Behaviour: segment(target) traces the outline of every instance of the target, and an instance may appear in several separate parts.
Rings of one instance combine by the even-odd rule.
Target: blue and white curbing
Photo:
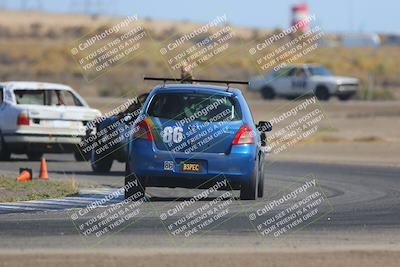
[[[24,201],[14,202],[0,203],[0,214],[17,213],[31,212],[48,211],[60,211],[65,210],[85,207],[95,201],[103,199],[107,196],[119,190],[118,189],[112,188],[97,188],[95,189],[83,189],[79,191],[79,196],[73,197],[67,197],[60,199],[50,199],[38,200]],[[124,200],[124,194],[118,194],[118,196],[106,202],[107,206],[108,205],[116,204]],[[145,201],[149,201],[150,196],[146,194]]]

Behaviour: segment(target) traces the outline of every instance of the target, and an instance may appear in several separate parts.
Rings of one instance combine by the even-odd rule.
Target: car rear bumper
[[[135,140],[131,145],[128,162],[131,172],[140,177],[147,177],[147,186],[176,187],[185,187],[192,188],[196,187],[200,184],[211,179],[222,180],[226,178],[232,186],[236,187],[249,179],[254,172],[256,161],[256,147],[253,145],[235,145],[229,154],[209,153],[194,153],[190,154],[182,153],[174,153],[167,151],[163,151],[156,149],[152,142],[144,140]],[[201,167],[199,172],[185,172],[181,170],[181,166],[182,162],[192,162],[199,163]]]
[[[344,95],[355,94],[357,92],[358,86],[359,85],[353,84],[349,85],[340,85],[338,86],[336,91],[336,95]]]
[[[4,142],[10,151],[16,153],[24,153],[32,151],[51,153],[67,152],[71,152],[75,150],[79,144],[81,140],[81,136],[56,135],[26,134],[11,134],[7,135],[3,135]]]
[[[27,134],[17,134],[13,135],[4,135],[3,137],[5,142],[8,143],[53,143],[74,144],[79,144],[79,141],[80,143],[82,137],[76,136],[51,135]]]

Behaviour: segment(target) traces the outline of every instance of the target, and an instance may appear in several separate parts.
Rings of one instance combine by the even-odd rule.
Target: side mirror
[[[261,132],[268,132],[272,131],[272,124],[268,121],[259,121],[258,126],[257,124],[257,129]]]

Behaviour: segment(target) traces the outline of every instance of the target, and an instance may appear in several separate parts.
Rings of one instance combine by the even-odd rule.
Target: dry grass
[[[187,33],[200,25],[188,22],[170,22],[145,19],[143,23],[152,40],[143,43],[141,47],[146,47],[141,53],[123,65],[113,68],[107,73],[98,79],[88,83],[83,77],[79,67],[74,61],[70,53],[70,48],[75,40],[96,29],[113,25],[122,18],[98,17],[94,18],[89,16],[77,15],[38,13],[10,12],[0,12],[0,80],[36,80],[66,83],[76,88],[83,96],[123,96],[136,91],[140,92],[145,91],[152,87],[154,83],[142,82],[143,75],[179,76],[178,71],[173,72],[158,51],[161,44],[173,35]],[[358,77],[361,81],[361,87],[366,88],[371,85],[371,76],[373,80],[372,86],[380,89],[374,89],[371,96],[363,89],[358,96],[359,99],[393,99],[395,94],[379,88],[388,85],[400,87],[400,72],[397,65],[400,60],[400,47],[359,48],[322,47],[305,57],[301,58],[301,62],[316,62],[324,64],[332,70],[334,74]],[[266,34],[269,30],[261,29],[243,28],[232,26],[235,36],[230,42],[230,48],[205,65],[195,69],[194,76],[200,78],[205,77],[213,79],[247,79],[262,72],[248,54],[248,46]]]
[[[9,202],[30,200],[52,198],[59,198],[72,195],[76,195],[78,192],[78,185],[76,180],[72,179],[65,181],[54,181],[35,179],[31,181],[17,181],[14,177],[14,179],[4,176],[0,176],[0,202]]]

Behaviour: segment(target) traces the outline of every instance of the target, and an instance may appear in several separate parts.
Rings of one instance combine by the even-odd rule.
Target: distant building
[[[363,33],[350,33],[348,34],[344,34],[340,35],[340,44],[345,47],[379,47],[381,44],[381,40],[378,34],[372,33],[373,34]]]

